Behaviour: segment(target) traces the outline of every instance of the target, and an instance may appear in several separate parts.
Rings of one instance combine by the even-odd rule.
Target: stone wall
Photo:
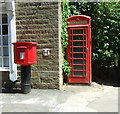
[[[61,15],[60,10],[60,3],[56,2],[25,2],[17,2],[16,5],[16,25],[17,41],[23,41],[34,42],[38,42],[37,49],[37,63],[32,65],[32,72],[31,70],[32,76],[32,87],[35,88],[49,88],[60,89],[62,84],[63,84],[62,80],[62,69],[61,71],[62,60],[60,60],[62,57],[60,37],[60,31],[61,27],[59,26],[60,24],[61,19],[60,16]],[[46,57],[42,54],[44,48],[49,48],[50,50],[50,55]],[[20,68],[18,65],[18,74],[19,78],[17,79],[20,79]]]

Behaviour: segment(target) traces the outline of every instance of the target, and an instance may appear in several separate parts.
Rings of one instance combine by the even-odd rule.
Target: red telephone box
[[[92,63],[91,58],[91,48],[92,44],[91,37],[91,18],[89,16],[81,15],[74,15],[76,16],[72,16],[67,19],[68,29],[67,27],[68,33],[68,44],[66,52],[66,56],[70,66],[71,66],[71,72],[69,76],[67,76],[67,82],[70,83],[91,83],[92,78],[91,80],[92,75],[91,66]]]

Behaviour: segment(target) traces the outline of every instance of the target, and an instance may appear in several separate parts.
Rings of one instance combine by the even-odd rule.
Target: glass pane
[[[83,42],[73,42],[73,46],[85,46],[85,43]]]
[[[83,65],[84,66],[80,65],[74,65],[74,70],[85,70],[85,66]]]
[[[74,76],[83,76],[83,72],[81,71],[74,71]]]
[[[2,58],[0,58],[0,67],[2,67]]]
[[[2,3],[2,12],[7,12],[6,6],[5,3]]]
[[[2,45],[1,42],[1,35],[0,38],[0,47]]]
[[[73,57],[76,58],[85,58],[86,55],[84,54],[74,54]]]
[[[0,12],[2,12],[2,3],[0,3]]]
[[[85,41],[85,36],[73,36],[73,40],[83,40],[84,39]],[[83,39],[83,37],[84,37],[84,38]]]
[[[8,34],[8,25],[2,25],[2,33],[3,35]]]
[[[1,34],[1,24],[0,26],[0,36]]]
[[[84,50],[84,48],[73,48],[73,51],[76,52],[83,52]]]
[[[8,56],[9,55],[8,51],[8,47],[3,47],[3,56]]]
[[[7,14],[2,14],[2,24],[7,24]]]
[[[4,62],[2,63],[4,63],[4,67],[8,67],[9,65],[9,59],[8,58],[4,58]]]
[[[2,24],[1,14],[0,14],[0,24]],[[1,25],[0,26],[1,26]]]
[[[0,24],[2,24],[2,17],[0,12]]]
[[[8,45],[8,36],[3,36],[3,45]]]
[[[0,56],[2,56],[2,51],[1,50],[2,48],[0,46]]]
[[[79,30],[73,30],[73,34],[83,34],[83,30],[81,29]]]
[[[84,60],[74,60],[74,64],[85,64],[87,62]]]

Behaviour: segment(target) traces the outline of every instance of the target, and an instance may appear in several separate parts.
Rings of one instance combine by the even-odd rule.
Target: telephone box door
[[[80,23],[79,25],[77,21],[77,25],[73,23],[73,24],[70,25],[69,23],[68,28],[68,44],[66,53],[67,55],[67,59],[69,63],[69,64],[71,67],[71,72],[69,76],[67,76],[67,82],[70,83],[91,83],[91,35],[90,37],[91,33],[91,30],[89,25],[86,20],[86,25],[81,22]],[[78,16],[79,20],[80,21],[85,21],[84,19],[82,20],[81,20],[81,16]],[[74,17],[73,15],[72,17]]]

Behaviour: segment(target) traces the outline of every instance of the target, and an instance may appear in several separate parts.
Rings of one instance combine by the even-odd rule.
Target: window
[[[15,2],[12,0],[13,1],[5,2],[1,2],[0,5],[0,72],[3,71],[9,71],[9,79],[12,81],[16,81],[17,79],[17,65],[15,64],[14,63],[13,47],[12,44],[14,42],[16,42],[16,31],[15,14]]]
[[[0,70],[3,71],[9,71],[9,48],[8,41],[9,43],[8,38],[8,19],[7,12],[6,8],[5,3],[1,3],[3,4],[0,4]]]

